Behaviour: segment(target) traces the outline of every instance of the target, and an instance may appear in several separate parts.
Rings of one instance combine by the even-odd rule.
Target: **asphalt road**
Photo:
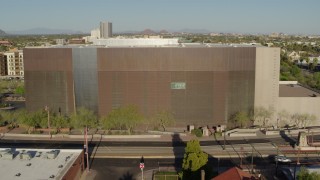
[[[91,143],[90,141],[90,146],[97,146],[95,145],[104,146],[115,146],[119,147],[124,146],[133,147],[170,147],[181,146],[185,147],[186,146],[186,142],[178,141],[163,142],[157,141],[141,141],[143,142],[135,141],[129,141],[127,142],[123,141],[119,142],[115,141],[92,141]],[[51,148],[55,146],[61,147],[63,148],[67,148],[72,147],[76,145],[82,145],[84,141],[64,141],[42,140],[16,140],[0,139],[0,147],[1,145],[5,146],[5,144],[9,144],[23,147],[26,146],[35,146],[33,147],[40,146],[46,148],[46,147]],[[240,144],[261,143],[265,143],[272,142],[273,139],[251,139],[245,140],[246,139],[242,139],[240,140],[228,140],[227,139],[226,144]],[[217,141],[214,140],[210,141],[203,141],[200,143],[202,147],[203,146],[222,145],[224,144],[223,140]],[[281,138],[274,138],[274,139],[281,140]]]
[[[223,141],[211,141],[201,142],[204,151],[208,152],[210,157],[209,161],[211,165],[221,171],[226,168],[241,164],[245,165],[250,168],[251,160],[250,152],[253,150],[252,144],[256,148],[253,159],[253,163],[255,168],[263,169],[267,172],[273,172],[275,165],[269,157],[263,157],[259,156],[258,152],[268,149],[274,153],[276,151],[272,146],[273,143],[278,144],[289,143],[286,138],[277,137],[279,138],[238,140],[227,140],[226,145],[226,152],[231,151],[238,151],[243,153],[239,155],[243,158],[235,157],[221,157],[217,158],[209,154],[213,154],[223,147]],[[97,172],[96,180],[109,179],[122,180],[139,179],[141,175],[141,172],[139,168],[140,157],[134,158],[94,158],[90,159],[91,169]],[[133,147],[140,151],[143,149],[152,153],[156,152],[158,154],[164,149],[174,151],[178,154],[183,155],[184,146],[187,144],[181,141],[169,142],[109,142],[91,142],[89,146],[93,154],[96,146],[105,149],[111,149],[116,154],[122,151],[132,151],[129,149]],[[45,148],[56,149],[83,148],[83,141],[69,141],[33,140],[8,140],[0,139],[0,147],[3,148],[13,147],[20,148]],[[173,169],[181,165],[182,158],[145,158],[145,175],[152,174],[152,170],[159,170]],[[311,162],[316,163],[320,162],[320,157],[303,157],[299,159],[302,164]],[[315,136],[314,140],[320,139],[320,136]],[[294,165],[296,159],[292,158]],[[295,137],[291,137],[292,140]],[[281,167],[284,164],[280,164]]]

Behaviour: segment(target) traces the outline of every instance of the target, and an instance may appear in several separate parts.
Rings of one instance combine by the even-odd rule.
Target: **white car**
[[[289,163],[292,162],[291,159],[290,159],[283,155],[277,155],[279,156],[275,156],[274,160],[277,162]]]

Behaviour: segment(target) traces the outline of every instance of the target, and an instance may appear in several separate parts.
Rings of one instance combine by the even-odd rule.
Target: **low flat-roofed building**
[[[58,179],[69,180],[80,179],[81,174],[84,169],[83,153],[83,149],[28,149],[12,148],[14,149],[6,148],[0,148],[0,169],[1,179],[15,179],[17,178],[25,180],[46,179]]]
[[[291,82],[281,81],[279,85],[279,89],[278,108],[279,106],[278,112],[283,111],[285,111],[292,115],[295,114],[304,114],[315,115],[317,120],[314,122],[312,122],[312,125],[319,125],[319,121],[320,113],[319,109],[320,105],[320,93],[308,88],[304,87],[296,82],[296,81]]]
[[[319,93],[315,91],[302,86],[299,84],[280,84],[279,87],[279,97],[320,97],[320,95]]]

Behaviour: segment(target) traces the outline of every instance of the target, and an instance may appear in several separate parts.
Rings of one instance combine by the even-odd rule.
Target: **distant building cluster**
[[[5,77],[23,77],[24,75],[24,70],[23,51],[21,50],[17,50],[19,51],[15,51],[3,52],[5,53],[0,52],[0,76]]]
[[[150,35],[146,35],[142,38],[124,38],[122,37],[112,38],[112,23],[108,22],[100,22],[100,28],[98,28],[91,30],[91,36],[85,37],[84,38],[87,42],[91,42],[93,45],[104,46],[157,46],[174,45],[178,45],[178,39],[165,39],[160,36]]]
[[[112,36],[112,23],[110,22],[100,22],[100,27],[92,30],[91,29],[91,33],[90,40],[97,39],[104,39],[111,38]]]

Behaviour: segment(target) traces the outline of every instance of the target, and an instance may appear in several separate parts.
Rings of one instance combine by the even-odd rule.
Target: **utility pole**
[[[278,173],[277,174],[278,171],[278,159],[274,159],[276,160],[276,176]],[[279,149],[277,145],[277,158],[279,155]]]
[[[88,173],[90,168],[89,165],[90,167],[89,161],[88,146],[88,129],[86,125],[85,128],[85,145],[84,145],[86,149],[86,153],[85,151],[86,157],[87,167],[86,170],[87,168],[87,173]]]
[[[145,166],[144,163],[144,158],[142,155],[139,166],[141,170],[142,174],[142,180],[144,180],[144,175],[143,170]]]
[[[50,111],[48,106],[46,104],[45,109],[46,112],[47,110],[48,121],[47,119],[48,123],[47,121],[48,124],[49,134],[50,140],[52,138],[51,133],[50,120]]]
[[[220,158],[218,157],[217,156],[218,160],[218,173],[219,175],[220,165]]]
[[[244,149],[241,145],[240,150],[240,166],[242,169],[242,157],[243,159],[242,155],[243,157],[243,151]]]
[[[300,162],[300,147],[298,147],[298,152],[297,163],[299,166]]]
[[[310,133],[312,133],[311,138],[311,144],[313,147],[313,131]]]
[[[251,171],[253,174],[253,147],[252,147],[251,160]]]
[[[226,136],[225,138],[226,132],[226,130],[224,130],[224,141],[223,150],[225,150],[226,140]]]

